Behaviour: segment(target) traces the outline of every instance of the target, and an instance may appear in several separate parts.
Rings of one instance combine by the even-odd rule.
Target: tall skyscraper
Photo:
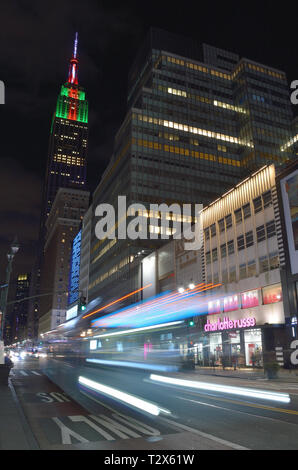
[[[85,91],[83,87],[79,86],[78,77],[78,59],[77,54],[78,34],[76,33],[72,58],[70,59],[68,77],[67,82],[62,85],[53,117],[51,126],[45,184],[44,191],[41,223],[43,228],[48,216],[57,192],[60,187],[71,188],[84,189],[86,182],[87,156],[88,128],[88,103],[85,97]]]
[[[150,224],[149,204],[200,203],[207,205],[256,170],[269,163],[273,163],[278,166],[293,156],[292,148],[286,144],[293,138],[291,105],[289,95],[289,86],[284,72],[239,56],[228,51],[205,45],[201,48],[194,41],[153,28],[149,32],[130,71],[128,83],[128,111],[115,139],[114,152],[107,168],[93,196],[94,209],[99,203],[109,203],[117,207],[117,195],[127,195],[127,206],[132,203],[142,203],[146,208],[142,216],[148,219],[148,233],[162,233],[160,210],[156,215],[159,227]],[[137,260],[143,249],[150,248],[146,240],[97,239],[94,230],[97,221],[94,217],[91,236],[89,300],[109,294],[116,296],[123,284],[126,290],[134,290],[138,284],[137,280],[140,273]],[[150,243],[157,248],[159,240],[154,240]],[[130,279],[130,285],[120,282],[126,279]]]
[[[73,52],[70,62],[67,81],[61,87],[51,125],[49,143],[46,173],[43,191],[37,258],[34,268],[33,276],[35,280],[31,294],[32,297],[40,294],[40,279],[42,266],[44,265],[45,245],[47,237],[47,229],[46,225],[54,200],[59,188],[70,188],[84,190],[86,186],[87,153],[88,137],[88,103],[85,97],[85,89],[79,85],[78,74],[78,34],[76,33]],[[37,322],[41,312],[39,306],[39,296],[30,300],[29,315],[30,330],[33,338],[37,338]]]
[[[29,297],[31,278],[31,273],[25,273],[23,274],[19,274],[13,283],[14,289],[11,299],[12,304],[9,306],[8,313],[8,320],[7,322],[5,336],[9,344],[20,342],[28,337],[28,329],[27,325],[28,317],[28,300],[22,300]]]

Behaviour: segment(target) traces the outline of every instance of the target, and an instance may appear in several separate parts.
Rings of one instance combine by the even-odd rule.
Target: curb
[[[14,401],[20,417],[21,422],[26,439],[29,446],[30,450],[41,450],[33,433],[28,422],[21,405],[12,382],[10,378],[9,377],[8,384],[8,388],[9,386]]]

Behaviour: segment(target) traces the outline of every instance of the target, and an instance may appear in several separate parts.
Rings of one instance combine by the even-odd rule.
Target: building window
[[[259,258],[259,269],[260,273],[263,273],[268,271],[269,269],[268,258],[267,256],[263,256]]]
[[[247,277],[246,264],[241,264],[239,268],[239,278],[242,279],[246,278]]]
[[[245,234],[246,245],[246,249],[247,248],[253,245],[254,244],[253,237],[253,233],[254,232],[250,231]]]
[[[242,222],[242,213],[241,209],[237,209],[239,210],[234,211],[235,216],[235,220],[236,224],[237,224],[241,222]]]
[[[256,264],[254,260],[253,261],[249,261],[248,264],[247,269],[248,277],[252,277],[256,275]]]
[[[209,227],[205,229],[204,228],[205,238],[207,241],[210,237],[209,231]]]
[[[211,236],[212,237],[216,235],[216,227],[215,223],[210,226]]]
[[[212,251],[212,260],[213,262],[217,261],[218,257],[217,250],[217,248],[214,248]]]
[[[259,305],[258,296],[258,291],[256,290],[252,290],[254,291],[248,291],[241,294],[241,305],[243,309],[247,308],[251,308]]]
[[[279,257],[278,252],[273,252],[275,253],[269,253],[269,266],[270,270],[276,269],[279,268]]]
[[[211,254],[209,250],[207,253],[206,251],[206,264],[210,264],[211,262]]]
[[[230,242],[229,240],[227,244],[228,248],[228,254],[230,255],[234,253],[234,240],[230,240]]]
[[[219,231],[220,233],[224,231],[225,229],[224,219],[222,219],[218,221],[218,225]]]
[[[243,209],[243,215],[244,219],[249,218],[251,215],[250,203],[249,203],[245,205],[244,205],[242,209]]]
[[[232,225],[232,218],[231,214],[230,214],[226,216],[225,219],[226,225],[226,229],[230,228]]]
[[[267,286],[262,289],[263,301],[264,304],[269,304],[278,302],[282,300],[282,293],[281,284],[276,284],[271,286]]]
[[[263,203],[264,207],[264,209],[268,207],[272,204],[272,199],[271,190],[268,191],[262,194]]]
[[[276,234],[275,223],[275,221],[271,220],[273,221],[271,221],[267,223],[266,224],[266,228],[267,238],[270,238]]]
[[[222,258],[226,257],[227,253],[226,246],[226,244],[222,244],[220,247],[221,256]]]
[[[238,296],[236,295],[232,295],[234,296],[225,297],[224,300],[224,312],[227,312],[236,310],[239,308],[238,303]]]
[[[236,280],[236,269],[235,267],[231,267],[230,270],[230,282],[235,282]]]
[[[238,251],[240,251],[244,249],[245,248],[244,241],[244,236],[242,235],[238,237],[237,238],[237,245]]]
[[[254,212],[255,214],[261,211],[262,209],[262,199],[260,195],[259,197],[258,197],[253,200],[254,208]]]
[[[265,229],[264,225],[262,225],[256,228],[257,239],[258,244],[259,243],[265,240],[266,236],[265,238]]]

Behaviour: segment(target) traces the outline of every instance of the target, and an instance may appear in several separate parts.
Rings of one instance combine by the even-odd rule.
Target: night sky
[[[41,199],[41,189],[45,172],[51,119],[61,85],[66,81],[75,32],[79,33],[78,55],[79,59],[79,84],[85,87],[89,106],[89,125],[88,182],[91,190],[96,187],[111,155],[114,137],[126,113],[127,74],[138,48],[150,26],[154,26],[190,37],[201,43],[206,43],[238,53],[241,57],[245,57],[285,71],[289,82],[298,78],[297,63],[297,13],[294,9],[294,2],[270,2],[194,1],[172,2],[165,1],[113,2],[102,2],[94,0],[0,0],[0,78],[6,85],[6,104],[0,106],[0,155],[1,161],[0,184],[0,210],[1,214],[0,237],[0,282],[5,278],[6,253],[16,233],[22,246],[14,261],[14,274],[31,270],[37,241]],[[292,109],[297,116],[297,108]]]

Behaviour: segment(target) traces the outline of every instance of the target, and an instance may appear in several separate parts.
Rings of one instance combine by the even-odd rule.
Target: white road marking
[[[22,370],[20,370],[20,373],[25,376],[28,376],[28,373]]]
[[[31,372],[36,375],[42,376],[40,375],[43,375],[37,372],[32,370]]]
[[[127,424],[134,429],[147,435],[154,436],[160,436],[160,431],[140,421],[129,416],[123,414],[114,409],[108,405],[107,405],[96,398],[88,394],[81,390],[80,391],[80,392],[90,399],[113,412],[112,417],[118,420]]]
[[[235,443],[230,442],[209,434],[203,432],[191,427],[163,417],[160,417],[161,420],[175,427],[177,427],[186,431],[194,433],[198,435],[207,439],[212,440],[218,443],[232,448],[238,450],[250,450],[247,448],[239,445]]]
[[[141,437],[140,435],[131,430],[114,420],[102,414],[99,416],[93,415],[91,416],[92,418],[103,426],[107,428],[115,434],[121,438],[126,439],[130,437],[138,438]]]
[[[59,418],[53,417],[53,421],[58,425],[61,431],[62,444],[72,444],[71,437],[71,436],[83,443],[85,443],[89,442],[88,440],[81,436],[77,433],[69,428],[60,421]]]
[[[105,431],[98,426],[85,416],[78,415],[80,416],[68,416],[69,419],[74,422],[83,422],[87,424],[92,428],[98,432],[100,434],[107,440],[110,441],[115,440],[115,438]]]

